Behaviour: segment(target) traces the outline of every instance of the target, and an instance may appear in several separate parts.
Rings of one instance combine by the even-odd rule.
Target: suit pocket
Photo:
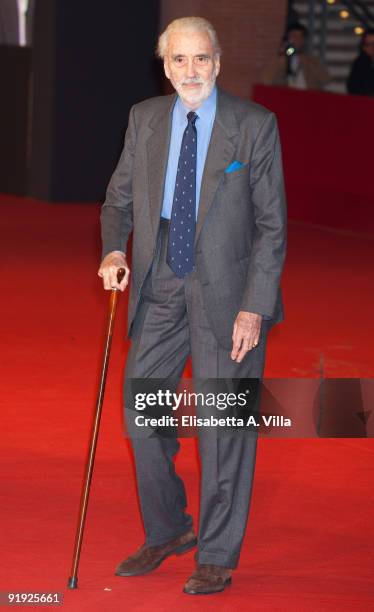
[[[249,182],[249,163],[248,163],[243,166],[237,170],[227,173],[225,173],[225,183],[229,183],[238,179],[247,177],[247,178]]]

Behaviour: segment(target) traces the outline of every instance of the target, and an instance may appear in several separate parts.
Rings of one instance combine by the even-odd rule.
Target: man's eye
[[[206,56],[198,56],[198,63],[202,64],[206,64],[208,62],[209,58]]]

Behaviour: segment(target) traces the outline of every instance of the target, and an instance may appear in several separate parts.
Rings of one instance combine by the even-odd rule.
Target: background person
[[[260,77],[260,82],[267,85],[286,86],[301,89],[321,90],[330,82],[330,77],[327,70],[318,58],[306,52],[306,47],[308,32],[307,28],[299,23],[289,24],[284,39],[278,54],[263,70]],[[292,56],[287,54],[289,49],[293,50]]]
[[[374,29],[368,29],[362,36],[359,55],[353,62],[347,82],[347,89],[350,94],[356,95],[373,96],[374,94]]]

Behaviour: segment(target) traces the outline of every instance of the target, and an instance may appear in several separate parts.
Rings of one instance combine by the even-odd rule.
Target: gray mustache
[[[199,78],[190,78],[192,79],[183,80],[181,83],[181,85],[196,84],[204,84],[204,80],[203,80]]]

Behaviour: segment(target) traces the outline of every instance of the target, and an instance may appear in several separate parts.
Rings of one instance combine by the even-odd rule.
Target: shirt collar
[[[195,112],[196,112],[199,118],[199,123],[205,123],[213,118],[215,114],[217,98],[217,89],[215,85],[213,89],[209,96]],[[180,97],[178,96],[175,107],[177,122],[185,128],[186,122],[186,117],[190,109],[186,108],[182,101]]]

